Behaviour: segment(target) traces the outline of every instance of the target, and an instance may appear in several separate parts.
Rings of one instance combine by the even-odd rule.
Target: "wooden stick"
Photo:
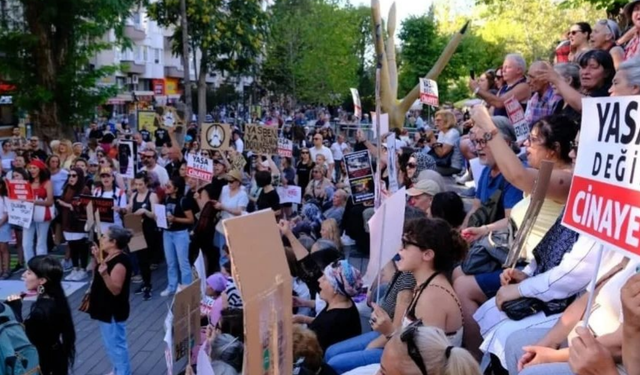
[[[94,210],[94,215],[95,221],[96,231],[98,235],[98,246],[99,250],[98,255],[98,259],[99,263],[103,263],[104,258],[103,255],[103,250],[101,244],[100,239],[102,236],[101,224],[99,212],[97,209],[95,212]]]
[[[187,316],[188,332],[188,350],[187,354],[188,360],[188,365],[190,368],[191,364],[191,353],[192,349],[191,344],[191,308],[189,303],[187,306],[187,310],[188,318]]]

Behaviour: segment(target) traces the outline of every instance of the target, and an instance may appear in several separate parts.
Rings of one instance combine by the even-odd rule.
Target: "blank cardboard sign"
[[[233,273],[241,293],[244,304],[245,350],[244,373],[249,375],[276,374],[291,374],[293,357],[292,349],[292,282],[279,231],[272,210],[268,209],[240,217],[225,220],[223,223],[233,267]]]

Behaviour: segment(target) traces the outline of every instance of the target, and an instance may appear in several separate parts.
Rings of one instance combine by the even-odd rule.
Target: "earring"
[[[44,284],[43,286],[42,284],[37,287],[37,292],[40,296],[41,295],[45,293],[45,289]]]

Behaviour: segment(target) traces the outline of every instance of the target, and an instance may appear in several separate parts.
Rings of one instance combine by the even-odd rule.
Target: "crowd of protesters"
[[[277,128],[280,136],[294,142],[292,157],[256,154],[244,147],[243,128],[234,120],[229,152],[202,150],[198,125],[131,130],[128,125],[90,124],[82,143],[59,139],[44,146],[36,136],[25,140],[17,127],[13,137],[2,144],[2,168],[6,179],[28,181],[35,197],[33,221],[26,229],[7,224],[7,200],[0,200],[0,278],[23,271],[27,287],[39,296],[25,323],[27,334],[38,350],[44,374],[68,374],[75,357],[75,330],[60,282],[92,280],[86,310],[98,324],[115,375],[131,374],[126,335],[130,293],[141,294],[144,300],[168,297],[192,282],[191,267],[200,251],[205,259],[207,290],[202,302],[203,330],[216,374],[242,374],[243,342],[243,301],[234,281],[222,220],[270,208],[280,229],[293,282],[294,362],[298,374],[481,374],[480,362],[496,374],[597,374],[638,373],[640,360],[634,348],[640,344],[640,278],[635,275],[639,263],[561,225],[578,151],[583,98],[640,94],[640,1],[635,0],[624,9],[634,27],[623,36],[615,21],[579,22],[571,26],[567,43],[557,47],[555,60],[526,62],[520,54],[507,54],[500,69],[486,71],[468,86],[482,103],[464,112],[443,105],[430,120],[419,112],[407,113],[406,124],[415,131],[395,129],[396,168],[387,166],[387,134],[372,140],[360,129],[351,140],[334,125],[327,109],[303,108],[291,112],[274,108],[261,115],[252,113],[248,122]],[[408,197],[401,246],[393,260],[382,267],[378,284],[363,286],[361,271],[351,263],[353,252],[370,253],[368,219],[374,211],[373,202],[354,203],[344,155],[370,149],[382,197],[390,197],[389,179],[394,176]],[[515,269],[502,270],[511,238],[523,224],[543,160],[554,163],[548,190]],[[113,224],[80,220],[78,204],[81,194],[114,199]],[[187,177],[186,157],[193,152],[211,159],[215,167],[211,182]],[[135,179],[124,178],[118,144],[122,139],[133,139],[137,146]],[[133,233],[121,227],[126,213],[138,216],[148,248],[131,253],[127,247]],[[530,133],[526,140],[519,142],[504,103],[513,99],[521,104]],[[296,185],[302,189],[301,204],[281,203],[277,188]],[[168,288],[156,292],[150,280],[161,264],[166,263]],[[451,185],[476,180],[467,205]],[[599,251],[603,253],[596,290],[587,289]],[[158,203],[166,206],[167,228],[157,225],[154,208]],[[596,305],[587,328],[581,327],[591,294]],[[18,264],[10,269],[8,243],[15,239]],[[66,251],[61,262],[47,253],[64,242]],[[220,122],[238,118],[222,109],[215,115]],[[341,122],[365,123],[342,111]],[[6,181],[0,181],[0,195],[7,197]],[[482,167],[474,177],[471,165],[476,160]],[[19,312],[19,296],[8,302]],[[380,146],[382,159],[374,159]]]

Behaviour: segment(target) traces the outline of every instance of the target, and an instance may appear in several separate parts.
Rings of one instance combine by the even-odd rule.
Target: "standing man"
[[[489,106],[494,107],[494,116],[508,116],[504,103],[513,97],[525,108],[531,94],[529,86],[524,75],[526,71],[526,63],[523,57],[519,54],[508,54],[505,58],[502,68],[502,76],[505,83],[495,95],[488,91],[481,88],[477,80],[471,80],[469,84],[470,88],[476,96],[484,100]]]
[[[315,163],[317,154],[322,154],[325,158],[328,165],[328,175],[333,176],[334,167],[335,165],[332,153],[330,149],[323,145],[323,137],[320,133],[316,133],[313,138],[314,147],[311,148],[310,151],[311,158]]]
[[[163,167],[157,164],[157,153],[154,149],[145,150],[142,154],[142,162],[143,166],[142,170],[153,172],[158,176],[158,180],[161,186],[166,185],[169,181],[169,177],[166,169]]]
[[[349,152],[349,145],[346,143],[343,135],[338,135],[337,140],[331,146],[332,155],[334,160],[336,172],[335,180],[338,181],[341,176],[341,164],[344,158],[344,154]]]
[[[244,149],[244,143],[242,139],[242,135],[240,131],[235,129],[232,133],[232,137],[236,148],[236,151],[241,154],[243,153]]]
[[[30,138],[29,150],[31,155],[31,159],[35,158],[39,159],[44,162],[45,162],[48,157],[47,153],[43,150],[40,147],[39,138],[35,136],[34,136]]]

